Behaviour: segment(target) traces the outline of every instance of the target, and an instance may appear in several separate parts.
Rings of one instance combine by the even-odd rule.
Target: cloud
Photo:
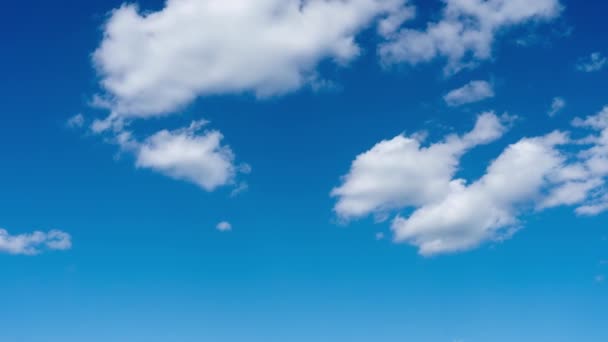
[[[264,0],[260,1],[240,0],[168,0],[160,11],[143,13],[134,5],[124,5],[112,12],[104,28],[104,39],[92,56],[106,94],[95,101],[110,109],[116,117],[146,117],[171,113],[189,104],[199,96],[221,94],[237,94],[248,92],[264,97],[290,92],[318,79],[315,68],[322,61],[331,59],[342,66],[360,55],[360,48],[355,41],[356,35],[377,21],[379,34],[390,35],[406,20],[410,19],[414,13],[404,0]]]
[[[444,100],[448,105],[453,107],[462,105],[481,101],[490,98],[494,97],[494,91],[492,85],[486,81],[472,81],[462,87],[451,91],[446,95],[444,96]]]
[[[232,230],[232,226],[229,222],[225,221],[221,221],[223,222],[218,223],[216,227],[217,230],[221,232],[227,232]]]
[[[569,132],[556,131],[543,136],[524,138],[506,148],[488,167],[485,173],[475,181],[455,178],[461,157],[473,147],[482,143],[489,143],[500,137],[506,129],[502,121],[491,112],[479,116],[475,130],[462,136],[452,135],[437,143],[422,147],[419,141],[402,136],[378,143],[375,147],[357,157],[353,163],[341,186],[331,192],[338,199],[333,211],[345,221],[373,214],[388,217],[393,212],[397,213],[391,224],[395,241],[416,246],[421,254],[426,256],[470,250],[490,241],[504,241],[524,226],[520,218],[524,214],[562,206],[573,207],[578,215],[596,215],[608,210],[608,189],[605,185],[608,174],[608,106],[597,114],[573,120],[573,127],[592,134],[581,140],[571,140]]]
[[[68,128],[81,128],[83,127],[85,123],[85,119],[83,115],[82,114],[78,114],[73,116],[67,120],[66,124]]]
[[[561,111],[566,107],[566,102],[563,98],[559,97],[555,97],[552,101],[551,107],[548,113],[548,114],[551,118]]]
[[[72,247],[71,236],[67,233],[57,230],[53,230],[46,232],[36,231],[32,233],[28,233],[17,235],[10,235],[8,231],[4,229],[0,229],[0,253],[6,253],[14,255],[36,255],[41,253],[46,250],[68,250]]]
[[[137,141],[129,131],[122,131],[117,135],[115,140],[122,150],[133,154],[136,159],[135,163],[138,168],[150,169],[175,179],[191,182],[208,191],[212,191],[221,186],[233,184],[236,175],[243,169],[236,165],[234,155],[230,147],[222,144],[223,135],[218,130],[202,130],[209,122],[202,120],[192,122],[190,126],[175,130],[162,130],[153,134],[142,141]],[[246,171],[250,168],[245,165]]]
[[[488,143],[500,137],[506,130],[503,120],[492,113],[484,113],[478,117],[475,127],[472,131],[461,136],[451,135],[439,142],[424,148],[419,140],[402,135],[379,143],[370,150],[358,156],[353,162],[349,173],[343,177],[342,185],[332,190],[331,195],[338,198],[334,210],[338,216],[344,220],[350,220],[366,216],[372,213],[379,214],[404,207],[423,205],[443,198],[449,190],[452,178],[458,167],[460,157],[468,150],[476,146]]]
[[[458,179],[451,182],[448,194],[439,201],[429,203],[417,209],[407,219],[399,216],[392,223],[396,241],[409,243],[418,247],[421,255],[430,255],[469,250],[486,241],[497,241],[510,237],[519,227],[518,213],[520,207],[534,200],[546,183],[546,177],[563,163],[563,158],[555,148],[556,144],[566,143],[566,137],[559,132],[544,137],[531,139],[524,139],[506,149],[489,167],[485,175],[477,181],[468,186],[464,180]]]
[[[595,72],[601,70],[608,65],[608,59],[599,52],[594,52],[587,58],[580,60],[576,67],[578,71],[587,72]]]
[[[447,62],[445,69],[445,74],[451,74],[459,71],[463,68],[475,66],[478,62],[492,58],[492,47],[497,35],[509,28],[533,21],[547,21],[555,18],[561,13],[562,7],[559,0],[539,0],[533,1],[517,0],[444,0],[445,4],[440,20],[429,23],[425,30],[403,29],[393,35],[391,40],[382,45],[379,52],[385,64],[407,63],[413,65],[430,61],[438,57],[446,58]]]

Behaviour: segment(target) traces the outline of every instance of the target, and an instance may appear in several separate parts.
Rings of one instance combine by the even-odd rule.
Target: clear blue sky
[[[35,1],[6,3],[1,15],[0,188],[0,253],[0,342],[199,342],[340,342],[512,342],[608,342],[608,247],[606,178],[608,171],[591,171],[590,152],[598,164],[608,159],[608,128],[608,110],[602,122],[601,110],[608,104],[608,27],[605,21],[608,5],[602,1],[542,0],[548,8],[520,5],[507,14],[502,0],[468,2],[483,9],[478,15],[447,15],[442,1],[406,1],[348,0],[339,11],[315,1],[302,4],[299,14],[283,12],[276,0],[248,1],[255,9],[234,9],[248,2],[234,0],[235,8],[222,10],[221,0],[139,0],[139,11],[122,6],[122,1]],[[489,165],[524,138],[540,137],[557,130],[570,133],[573,141],[546,148],[564,158],[549,166],[533,194],[508,181],[499,195],[484,179]],[[456,156],[459,165],[427,164],[407,153],[381,156],[358,168],[355,158],[385,142],[406,141],[432,147],[452,132],[464,141],[481,113],[493,111],[499,134]],[[461,24],[468,19],[480,21],[465,30],[490,35],[471,48],[462,37],[438,38],[427,31],[428,23]],[[447,180],[463,179],[466,189],[461,193],[443,184],[426,200],[427,178],[447,172]],[[571,165],[584,169],[574,183],[587,187],[582,195],[554,179]],[[546,152],[506,173],[534,174]],[[387,18],[408,18],[389,33],[378,33],[378,23]],[[489,223],[486,204],[514,222]],[[214,132],[224,136],[218,148],[203,149]],[[563,190],[558,205],[544,205],[555,191]],[[399,160],[415,161],[408,167],[383,168]],[[186,127],[202,119],[210,121],[199,129]],[[228,232],[216,229],[220,221],[231,224]],[[465,211],[469,213],[462,223],[450,222]],[[365,195],[347,190],[368,185]],[[416,32],[423,42],[408,40],[408,33]],[[447,0],[456,12],[463,1]],[[367,200],[376,204],[356,211]],[[215,10],[204,9],[203,3],[215,4]],[[436,215],[423,215],[437,205]],[[573,140],[593,136],[582,144]],[[422,189],[405,192],[409,185]]]

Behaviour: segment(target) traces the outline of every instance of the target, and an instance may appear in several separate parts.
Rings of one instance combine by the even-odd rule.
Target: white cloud
[[[142,141],[138,141],[133,138],[130,132],[126,131],[121,132],[117,135],[116,140],[123,150],[135,154],[137,168],[151,169],[175,179],[191,182],[208,191],[212,191],[221,186],[232,184],[237,173],[241,171],[234,163],[234,155],[230,147],[222,144],[223,135],[218,131],[214,130],[200,131],[208,123],[205,121],[195,121],[189,127],[175,130],[162,130],[156,133]]]
[[[223,222],[218,223],[216,227],[217,230],[221,232],[227,232],[232,230],[232,226],[229,222],[225,221],[221,221]]]
[[[36,232],[16,235],[10,235],[8,231],[4,229],[0,229],[0,252],[16,255],[36,255],[41,253],[46,250],[68,250],[72,247],[71,236],[67,233],[57,230],[52,230],[48,232],[34,231]]]
[[[605,185],[608,174],[608,106],[596,115],[574,120],[573,126],[582,130],[593,130],[592,134],[580,141],[569,139],[569,132],[556,132],[540,137],[525,138],[509,146],[491,163],[483,176],[470,183],[463,179],[454,178],[460,159],[475,143],[466,144],[467,137],[474,136],[480,138],[471,140],[480,143],[489,143],[502,135],[504,127],[493,114],[483,114],[478,121],[477,127],[495,127],[491,129],[477,129],[461,137],[453,136],[424,148],[417,141],[401,136],[389,141],[380,142],[371,150],[356,158],[342,185],[331,192],[338,198],[334,211],[342,219],[353,219],[380,213],[386,218],[392,212],[408,211],[396,215],[392,222],[394,241],[415,245],[424,256],[469,250],[489,241],[504,241],[522,227],[521,215],[528,212],[545,210],[560,206],[572,206],[578,215],[596,215],[608,210],[608,189]]]
[[[486,81],[472,81],[460,88],[452,90],[448,94],[444,96],[444,101],[450,106],[460,106],[466,104],[477,102],[490,98],[494,97],[495,94],[492,85]]]
[[[559,97],[555,97],[552,101],[551,107],[548,113],[548,114],[551,118],[561,111],[566,107],[566,102],[563,98]]]
[[[483,177],[468,186],[464,180],[456,179],[450,184],[449,193],[440,201],[429,203],[419,208],[408,218],[397,217],[392,225],[396,241],[407,242],[418,247],[421,255],[430,255],[467,250],[471,249],[486,241],[495,241],[507,238],[518,229],[519,222],[518,218],[519,208],[540,195],[541,190],[546,184],[546,177],[563,163],[563,158],[555,148],[556,144],[566,142],[565,136],[558,132],[542,138],[524,139],[508,148],[492,163]]]
[[[355,40],[356,35],[377,20],[379,33],[389,35],[414,14],[405,0],[264,0],[257,1],[244,0],[168,0],[161,11],[143,13],[134,5],[125,5],[113,11],[104,28],[104,39],[94,54],[94,62],[102,79],[101,83],[107,94],[96,102],[110,108],[117,117],[146,117],[174,112],[203,95],[251,92],[263,97],[290,92],[317,78],[315,69],[322,60],[330,59],[339,64],[347,63],[359,55],[360,49]]]
[[[393,36],[392,40],[382,45],[380,49],[380,54],[386,64],[404,63],[415,64],[431,61],[439,56],[447,59],[446,73],[450,74],[492,57],[492,47],[497,35],[511,27],[533,21],[551,20],[560,14],[562,7],[559,0],[445,0],[445,6],[440,20],[428,24],[425,30],[403,29]]]
[[[81,128],[83,127],[85,123],[85,119],[83,115],[81,114],[76,114],[68,119],[66,123],[67,127],[72,128]]]
[[[395,209],[410,206],[419,206],[443,198],[449,190],[451,180],[458,167],[460,156],[468,150],[478,145],[488,143],[500,137],[506,129],[501,119],[491,112],[480,115],[473,131],[461,136],[451,135],[441,141],[424,148],[419,140],[400,135],[392,139],[380,142],[370,150],[360,155],[353,161],[350,171],[343,179],[343,184],[332,190],[331,195],[339,199],[333,210],[344,220],[348,220],[366,216],[372,213],[378,214]]]
[[[580,60],[576,67],[579,71],[588,72],[595,72],[601,70],[608,65],[608,59],[598,52],[594,52],[587,58]]]
[[[604,187],[605,179],[608,175],[608,105],[598,113],[583,119],[578,118],[573,121],[574,126],[595,131],[597,134],[591,136],[586,139],[591,144],[588,148],[579,152],[579,167],[585,171],[587,179],[597,179],[598,181],[598,187],[590,189],[588,197],[585,204],[576,209],[577,213],[581,215],[596,215],[608,210],[608,189]],[[599,180],[604,180],[601,184]]]

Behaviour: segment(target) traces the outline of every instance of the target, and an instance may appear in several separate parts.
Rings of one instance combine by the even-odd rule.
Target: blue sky
[[[418,0],[278,1],[139,1],[139,9],[116,1],[10,3],[2,13],[0,148],[0,265],[4,273],[0,288],[0,340],[9,342],[304,341],[402,342],[605,341],[608,269],[607,192],[608,128],[606,6],[603,2],[470,0],[422,1]]]

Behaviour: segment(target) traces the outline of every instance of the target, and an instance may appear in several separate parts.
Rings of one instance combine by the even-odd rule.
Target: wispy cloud
[[[585,72],[596,72],[601,70],[608,65],[608,59],[599,52],[593,52],[590,56],[580,60],[576,66],[577,70]]]
[[[495,96],[495,94],[492,86],[489,82],[477,80],[478,81],[472,81],[460,88],[452,90],[444,96],[444,100],[448,106],[452,106],[453,107],[481,101]]]
[[[551,106],[548,112],[548,116],[552,117],[556,115],[566,107],[566,101],[561,97],[555,97],[552,101]]]
[[[11,235],[6,229],[0,229],[0,252],[16,255],[36,255],[48,250],[69,250],[72,246],[71,236],[69,234],[59,230],[52,230],[48,232],[37,231],[30,233],[26,233],[15,235]]]

